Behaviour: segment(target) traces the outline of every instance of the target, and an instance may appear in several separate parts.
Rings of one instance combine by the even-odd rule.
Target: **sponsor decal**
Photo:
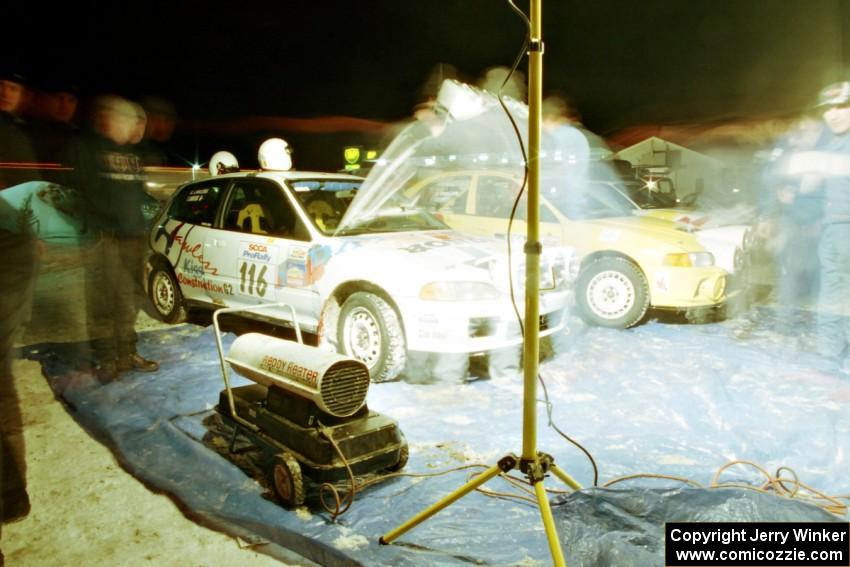
[[[325,268],[333,254],[332,250],[329,246],[323,245],[311,247],[309,254],[307,265],[308,278],[310,283],[320,280],[324,274]]]
[[[187,275],[202,278],[205,274],[203,267],[200,263],[196,261],[192,258],[183,258],[181,264],[181,271]]]
[[[276,259],[278,254],[278,248],[274,246],[269,246],[265,244],[246,242],[241,242],[240,246],[239,261],[248,261],[262,263],[276,263]]]
[[[294,260],[303,260],[307,257],[308,253],[308,249],[304,247],[296,247],[294,246],[290,248],[289,255],[289,259]]]
[[[166,239],[166,245],[164,253],[167,257],[170,253],[171,249],[177,235],[184,225],[186,223],[180,222],[173,230],[169,231],[166,228],[164,224],[160,225],[157,230],[156,234],[154,238],[155,245],[162,236]]]
[[[674,222],[684,225],[699,228],[706,223],[709,217],[702,217],[692,218],[689,216],[685,215],[683,216],[678,216],[674,218]]]
[[[291,287],[303,287],[307,285],[307,272],[306,265],[296,265],[287,263],[285,278],[286,286]]]
[[[178,282],[182,285],[194,288],[207,290],[215,293],[229,295],[233,295],[231,287],[229,284],[221,284],[205,279],[198,277],[191,277],[186,275],[181,272],[177,273]]]
[[[180,245],[182,251],[185,252],[200,263],[204,272],[213,275],[217,275],[217,268],[213,267],[210,262],[204,259],[203,246],[201,243],[197,243],[193,244],[189,242],[185,241],[184,237],[180,235],[174,235],[174,241]]]
[[[127,153],[115,151],[102,152],[97,156],[100,168],[99,176],[110,179],[124,181],[136,181],[144,179],[144,174],[141,162],[138,156],[132,153]]]
[[[400,250],[413,254],[424,252],[434,249],[442,248],[455,245],[470,244],[475,244],[485,242],[492,242],[491,238],[469,236],[456,234],[438,234],[430,236],[434,239],[427,241],[399,247]]]
[[[287,262],[280,265],[277,279],[284,285],[290,287],[306,287],[318,281],[324,274],[325,267],[333,254],[332,246],[324,245],[317,245],[310,248],[291,248]]]
[[[297,364],[291,361],[286,361],[270,355],[265,355],[260,363],[260,368],[271,372],[278,375],[290,378],[302,384],[315,388],[318,378],[318,372],[314,370]]]

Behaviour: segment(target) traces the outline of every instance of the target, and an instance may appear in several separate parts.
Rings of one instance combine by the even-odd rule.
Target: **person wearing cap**
[[[183,165],[182,161],[176,155],[171,148],[169,143],[176,127],[177,116],[174,104],[162,98],[150,96],[143,96],[140,101],[142,108],[146,115],[146,124],[143,139],[137,144],[137,153],[141,156],[144,166],[156,166]]]
[[[33,102],[31,122],[29,129],[38,160],[43,164],[61,164],[65,149],[79,132],[74,120],[79,105],[75,87],[55,82],[42,82],[35,94]],[[64,176],[54,171],[45,168],[42,176],[47,180],[59,183],[64,182]]]
[[[811,252],[817,248],[822,230],[821,221],[823,213],[823,187],[803,187],[798,177],[786,174],[787,163],[798,153],[813,150],[827,127],[819,116],[806,113],[794,121],[776,141],[769,154],[762,177],[763,189],[759,195],[758,205],[760,220],[759,231],[769,237],[773,259],[777,307],[791,316],[799,309],[812,304],[817,300],[820,267],[817,256]]]
[[[29,181],[40,180],[40,176],[36,166],[37,159],[30,139],[23,127],[24,123],[21,114],[26,98],[26,87],[24,78],[19,74],[11,72],[0,73],[0,162],[16,164],[15,167],[6,167],[0,168],[0,189],[17,185]],[[32,164],[30,168],[20,166],[22,164]]]
[[[850,342],[850,260],[850,81],[842,81],[828,86],[820,92],[817,108],[826,127],[812,151],[798,153],[789,160],[789,172],[799,178],[801,193],[823,190],[824,205],[822,221],[823,227],[818,250],[820,265],[820,290],[818,300],[817,349],[819,353],[837,362],[843,374],[850,374],[850,358],[847,353]]]
[[[0,533],[3,524],[21,519],[29,513],[30,504],[26,486],[26,452],[22,417],[13,374],[13,360],[16,356],[14,344],[20,330],[29,317],[32,289],[38,266],[38,242],[28,222],[22,222],[22,212],[0,196],[0,256],[3,260],[3,268],[0,272]],[[28,138],[20,128],[17,113],[20,109],[24,96],[23,78],[12,74],[3,74],[0,78],[0,162],[33,159],[25,154],[31,151]],[[0,169],[0,191],[27,180],[25,171],[20,169]],[[0,566],[4,563],[0,552]]]

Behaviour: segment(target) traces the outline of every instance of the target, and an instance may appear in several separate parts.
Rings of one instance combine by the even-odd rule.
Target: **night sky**
[[[5,21],[4,58],[31,78],[71,80],[88,93],[114,91],[131,97],[151,92],[172,99],[177,105],[182,125],[174,142],[185,155],[219,149],[224,143],[244,148],[270,134],[295,137],[296,153],[303,143],[300,166],[329,166],[336,162],[341,144],[358,142],[358,133],[323,136],[321,145],[314,136],[280,131],[225,136],[200,131],[193,124],[203,121],[262,115],[304,118],[339,115],[391,122],[408,118],[430,69],[438,62],[452,63],[469,81],[476,81],[488,67],[511,64],[522,42],[525,27],[504,0],[382,0],[354,1],[290,0],[271,2],[150,2],[130,8],[114,2],[87,2],[46,10],[41,3],[18,1]],[[780,115],[803,110],[822,85],[850,73],[850,0],[543,0],[544,43],[544,89],[566,92],[575,100],[588,128],[605,135],[636,124],[694,122]],[[516,4],[527,12],[528,2],[520,0]]]

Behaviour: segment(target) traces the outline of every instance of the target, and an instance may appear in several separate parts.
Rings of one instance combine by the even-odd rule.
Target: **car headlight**
[[[708,252],[692,252],[688,253],[673,253],[665,255],[662,265],[673,267],[709,267],[714,265],[714,257],[712,253]]]
[[[422,287],[419,295],[420,299],[438,301],[462,301],[485,300],[499,299],[501,296],[500,292],[492,285],[484,282],[468,282],[459,281],[455,282],[432,282]]]

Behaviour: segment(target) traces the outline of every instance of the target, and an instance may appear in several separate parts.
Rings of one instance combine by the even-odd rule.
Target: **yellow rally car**
[[[575,247],[581,260],[575,283],[575,299],[580,315],[589,323],[606,327],[627,328],[641,321],[649,308],[680,310],[698,310],[720,306],[725,302],[727,271],[716,266],[713,255],[703,247],[694,235],[667,220],[634,214],[636,205],[615,190],[555,191],[543,179],[541,183],[540,236],[544,246],[556,244]],[[465,170],[443,172],[415,180],[403,191],[404,195],[418,206],[429,209],[450,226],[461,232],[507,236],[508,222],[522,180],[513,172],[497,170]],[[524,235],[526,231],[526,199],[522,198],[518,205],[511,231],[511,235]]]

